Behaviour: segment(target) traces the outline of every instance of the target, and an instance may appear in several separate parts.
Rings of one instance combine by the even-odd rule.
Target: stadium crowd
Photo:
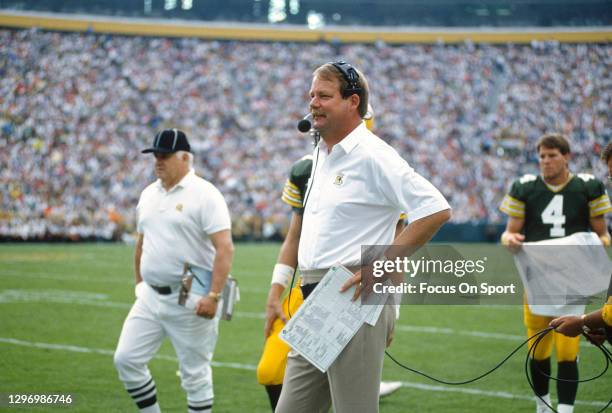
[[[442,191],[453,207],[453,223],[504,221],[497,209],[511,179],[525,172],[538,172],[532,147],[542,133],[555,130],[570,136],[573,152],[572,170],[605,175],[596,154],[612,137],[612,45],[537,43],[529,45],[408,45],[318,44],[235,42],[57,33],[34,30],[0,30],[0,239],[120,239],[123,233],[133,231],[138,193],[154,178],[151,164],[141,152],[160,128],[175,127],[185,130],[194,148],[196,172],[214,183],[224,194],[232,214],[234,236],[238,239],[267,239],[277,237],[285,231],[290,212],[279,198],[290,164],[313,148],[309,136],[298,133],[295,124],[307,111],[310,72],[321,63],[341,57],[366,71],[370,83],[372,104],[376,113],[375,132],[397,149],[408,162]]]

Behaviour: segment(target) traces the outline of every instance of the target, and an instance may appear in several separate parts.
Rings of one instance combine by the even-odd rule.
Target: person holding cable
[[[223,196],[211,183],[196,175],[193,169],[193,155],[185,133],[176,129],[166,129],[155,135],[153,146],[141,152],[154,154],[157,180],[142,191],[137,208],[137,224],[138,236],[134,258],[136,289],[136,300],[125,320],[114,356],[114,361],[121,381],[141,412],[153,413],[160,412],[155,384],[147,365],[158,350],[165,337],[169,337],[175,349],[179,363],[181,383],[187,394],[188,412],[193,413],[211,412],[213,401],[211,362],[217,338],[221,294],[230,270],[233,254],[229,212]],[[207,286],[201,295],[189,296],[191,306],[186,305],[181,290],[184,273],[187,266],[198,269],[199,281]]]
[[[314,151],[312,172],[304,199],[304,207],[298,251],[298,260],[302,283],[301,288],[305,300],[332,265],[339,263],[355,272],[337,294],[348,294],[347,290],[356,285],[353,299],[358,299],[360,292],[361,273],[359,269],[362,245],[395,245],[394,254],[408,255],[426,243],[450,217],[450,206],[440,192],[430,183],[416,172],[389,146],[367,129],[362,120],[367,111],[369,92],[367,81],[363,74],[346,62],[339,61],[322,65],[314,71],[310,92],[310,109],[313,119],[313,127],[319,131],[321,139]],[[386,304],[374,326],[363,324],[325,374],[292,350],[289,354],[281,393],[276,413],[325,412],[333,405],[335,413],[378,412],[379,389],[385,348],[392,338],[395,316],[394,306]],[[395,224],[402,210],[408,214],[409,225],[393,240]]]
[[[607,294],[607,300],[602,309],[580,316],[565,316],[559,317],[551,321],[549,325],[554,328],[556,332],[571,337],[577,337],[583,332],[591,336],[591,339],[599,343],[598,336],[598,332],[603,330],[608,341],[612,346],[612,274]],[[601,155],[601,158],[608,168],[608,184],[612,183],[612,141],[606,145]]]

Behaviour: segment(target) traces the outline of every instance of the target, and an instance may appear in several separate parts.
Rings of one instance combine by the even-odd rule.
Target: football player
[[[501,238],[502,244],[513,251],[519,250],[523,242],[539,241],[548,239],[568,236],[574,233],[592,230],[598,235],[604,245],[610,246],[610,237],[607,230],[604,214],[612,210],[612,206],[602,182],[588,174],[572,174],[569,169],[570,147],[566,137],[556,134],[547,134],[540,138],[536,147],[539,157],[540,175],[525,175],[513,183],[509,193],[504,198],[500,210],[509,216],[506,229]],[[550,376],[551,366],[550,358],[554,342],[557,359],[557,385],[558,403],[557,412],[562,413],[572,413],[578,385],[575,381],[578,377],[577,355],[579,348],[579,337],[571,338],[555,332],[545,336],[530,362],[530,366],[535,392],[550,405],[549,380],[541,371]],[[529,337],[547,327],[553,318],[532,313],[526,303],[524,309],[524,321]],[[551,410],[536,396],[536,412],[541,413]]]
[[[307,185],[311,173],[313,161],[311,155],[307,155],[296,162],[291,168],[290,175],[285,184],[282,195],[282,201],[291,206],[293,210],[287,235],[281,247],[277,261],[273,271],[271,286],[268,294],[264,332],[266,339],[262,355],[257,367],[257,378],[259,383],[265,386],[273,411],[280,396],[289,349],[288,345],[280,339],[279,334],[290,316],[296,312],[303,301],[302,293],[298,281],[281,303],[281,296],[292,280],[297,262],[297,254],[301,231],[303,206]],[[387,396],[401,387],[401,382],[384,382],[380,382],[380,396]],[[371,106],[369,106],[364,121],[368,129],[372,130],[374,118]],[[396,227],[396,234],[403,229],[405,217],[402,213]]]
[[[607,300],[602,309],[580,316],[565,316],[557,318],[551,321],[550,326],[555,328],[556,331],[562,334],[573,337],[580,335],[585,330],[590,334],[594,334],[598,335],[599,330],[603,329],[608,341],[612,346],[612,275],[611,277],[607,295]],[[612,183],[612,142],[607,144],[601,156],[602,160],[607,164],[608,170],[608,184]]]

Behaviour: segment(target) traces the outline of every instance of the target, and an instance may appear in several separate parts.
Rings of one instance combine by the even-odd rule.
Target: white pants
[[[196,315],[194,310],[178,305],[178,291],[168,295],[160,295],[143,281],[136,288],[137,298],[124,323],[114,357],[114,361],[121,380],[127,389],[134,389],[142,386],[151,380],[151,375],[146,363],[155,355],[166,336],[170,338],[179,362],[182,388],[187,392],[187,400],[190,405],[196,405],[204,401],[213,401],[213,391],[211,362],[218,335],[218,315],[213,319],[206,319]]]

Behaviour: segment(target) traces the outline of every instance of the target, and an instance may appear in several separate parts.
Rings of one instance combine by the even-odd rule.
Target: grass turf
[[[71,408],[49,407],[0,407],[2,411],[128,412],[137,410],[119,381],[112,363],[112,356],[123,321],[133,301],[132,246],[113,244],[3,244],[0,251],[0,393],[71,393],[76,401]],[[412,367],[447,380],[461,380],[473,377],[492,367],[521,342],[523,332],[521,306],[403,306],[390,353]],[[232,273],[240,282],[241,298],[234,321],[222,323],[214,360],[222,364],[214,368],[215,412],[267,412],[269,407],[265,391],[256,381],[254,367],[258,361],[263,344],[263,314],[271,270],[279,248],[279,244],[238,244]],[[491,375],[473,384],[455,387],[438,384],[402,369],[386,358],[383,379],[403,381],[405,386],[391,396],[381,400],[380,412],[533,412],[531,393],[522,370],[526,349],[522,351]],[[166,342],[150,365],[157,384],[159,401],[164,412],[186,412],[185,396],[176,375],[177,365],[172,347]],[[610,374],[580,386],[576,412],[594,412],[602,408],[610,396]],[[581,347],[580,372],[582,378],[590,377],[603,369],[604,360],[600,352],[588,344]],[[489,260],[497,260],[498,246],[479,244],[458,246],[489,256]],[[554,400],[555,385],[550,382]]]

